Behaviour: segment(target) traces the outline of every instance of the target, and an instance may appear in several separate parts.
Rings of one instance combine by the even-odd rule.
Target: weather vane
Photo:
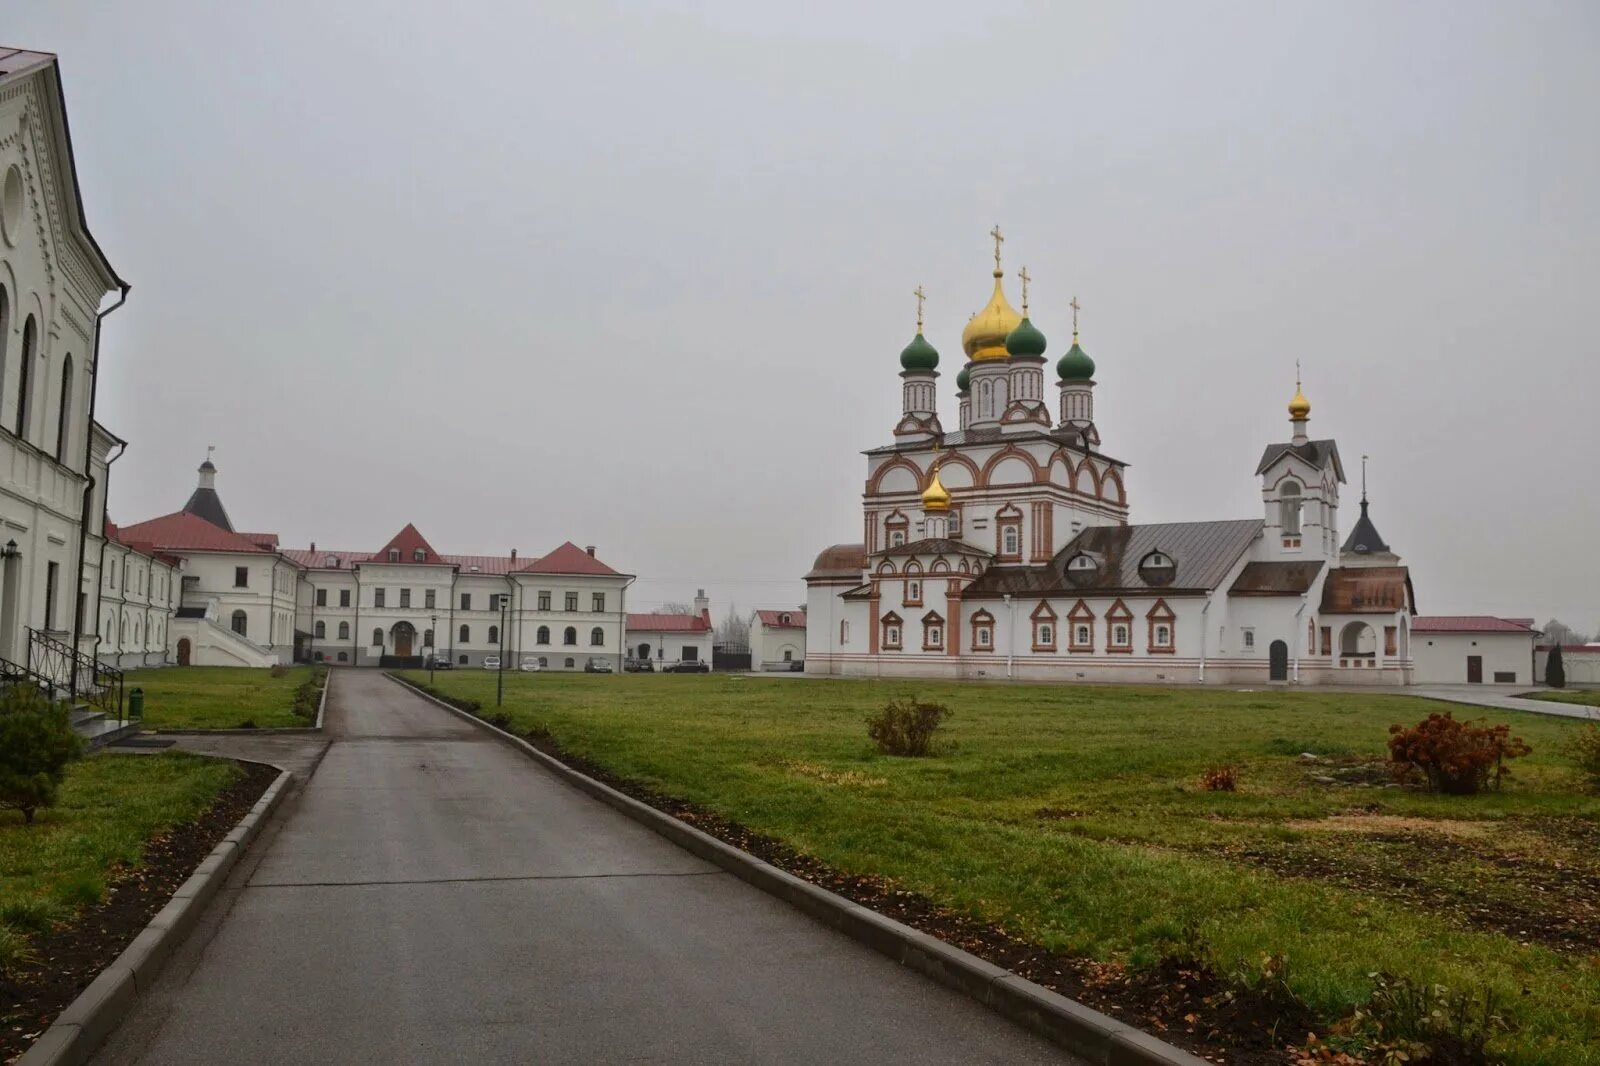
[[[922,285],[920,283],[913,293],[917,301],[917,331],[920,335],[923,330],[924,308],[925,293]]]
[[[1031,278],[1025,265],[1019,271],[1018,275],[1021,281],[1021,297],[1023,317],[1028,317],[1029,299],[1029,284]]]
[[[998,276],[1001,271],[1001,246],[1004,240],[1000,227],[997,223],[989,234],[994,239],[995,245],[995,271]]]

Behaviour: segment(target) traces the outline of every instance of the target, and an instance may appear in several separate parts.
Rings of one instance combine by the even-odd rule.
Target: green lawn
[[[1536,699],[1560,703],[1600,707],[1600,689],[1576,689],[1548,690],[1520,693],[1522,698]]]
[[[71,765],[54,807],[39,810],[34,826],[25,826],[18,811],[0,811],[0,970],[4,970],[26,946],[26,937],[70,916],[77,908],[100,901],[109,875],[115,864],[138,864],[146,839],[199,816],[240,773],[235,763],[178,753],[146,756],[98,754]]]
[[[1600,798],[1584,794],[1560,744],[1570,720],[1495,711],[1534,747],[1504,791],[1465,799],[1381,787],[1387,727],[1447,706],[1396,695],[639,675],[508,675],[506,708],[519,730],[545,726],[563,746],[658,791],[702,804],[853,874],[877,874],[1054,950],[1142,967],[1183,945],[1197,947],[1220,974],[1259,973],[1263,954],[1286,955],[1292,988],[1328,1021],[1344,1017],[1371,994],[1373,972],[1385,971],[1475,994],[1491,990],[1517,1027],[1502,1043],[1517,1062],[1600,1062]],[[866,740],[864,718],[891,697],[912,694],[949,703],[951,753],[920,761],[879,756]],[[437,687],[493,708],[495,676],[466,671],[438,674]],[[1240,767],[1240,792],[1208,794],[1196,786],[1202,770],[1218,763]]]
[[[293,709],[296,690],[313,677],[313,666],[298,666],[276,671],[265,669],[218,667],[174,667],[128,671],[125,681],[126,691],[141,687],[145,694],[144,724],[147,729],[209,729],[287,727],[305,727],[315,720],[297,716]]]

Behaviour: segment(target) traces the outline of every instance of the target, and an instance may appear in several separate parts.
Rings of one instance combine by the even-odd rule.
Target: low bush
[[[238,722],[233,728],[244,730],[253,730],[259,728],[258,725],[253,718],[247,718]]]
[[[1393,1062],[1418,1061],[1473,1064],[1497,1061],[1490,1056],[1487,1045],[1494,1036],[1510,1029],[1491,991],[1471,994],[1390,974],[1374,973],[1375,988],[1368,1002],[1356,1011],[1352,1028],[1369,1042],[1369,1049],[1380,1053],[1383,1059]]]
[[[1223,765],[1207,768],[1201,775],[1201,788],[1206,791],[1215,792],[1237,792],[1237,769],[1232,766]]]
[[[509,731],[513,723],[510,715],[502,711],[495,711],[481,716],[481,720],[499,729]]]
[[[328,668],[324,666],[313,667],[311,676],[295,690],[292,711],[296,716],[313,722],[318,713],[323,689],[327,683]]]
[[[1587,780],[1590,790],[1600,792],[1600,725],[1591,722],[1572,731],[1567,743],[1567,752]]]
[[[1391,726],[1389,744],[1391,767],[1398,779],[1409,780],[1421,774],[1431,791],[1455,795],[1475,794],[1485,788],[1498,788],[1511,771],[1505,764],[1508,759],[1529,755],[1532,749],[1519,737],[1512,737],[1506,725],[1489,726],[1454,719],[1452,712],[1436,713],[1415,726],[1407,727],[1397,724]]]
[[[269,675],[274,678],[280,678],[286,676],[289,672],[289,666],[279,663],[270,667],[269,671]]]
[[[21,812],[25,823],[31,824],[38,809],[53,805],[67,765],[82,755],[82,742],[72,727],[67,705],[50,700],[30,685],[12,685],[0,693],[0,809],[14,809]]]
[[[913,757],[927,756],[933,752],[934,735],[941,725],[952,713],[948,707],[942,704],[908,698],[889,702],[881,712],[867,719],[869,736],[883,754]]]

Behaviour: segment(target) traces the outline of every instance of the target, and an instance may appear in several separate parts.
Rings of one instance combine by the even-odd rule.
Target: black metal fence
[[[746,644],[725,643],[713,645],[713,669],[717,671],[750,671],[752,662],[752,655],[750,646]]]
[[[30,628],[27,673],[55,698],[64,698],[71,702],[81,702],[122,722],[126,721],[124,701],[124,674],[122,670],[105,665],[44,632]]]

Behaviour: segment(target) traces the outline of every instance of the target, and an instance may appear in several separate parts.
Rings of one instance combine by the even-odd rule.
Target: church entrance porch
[[[403,668],[420,669],[423,665],[422,656],[417,653],[417,631],[411,623],[404,621],[399,621],[391,629],[389,635],[393,653],[380,656],[379,666],[390,668]]]

